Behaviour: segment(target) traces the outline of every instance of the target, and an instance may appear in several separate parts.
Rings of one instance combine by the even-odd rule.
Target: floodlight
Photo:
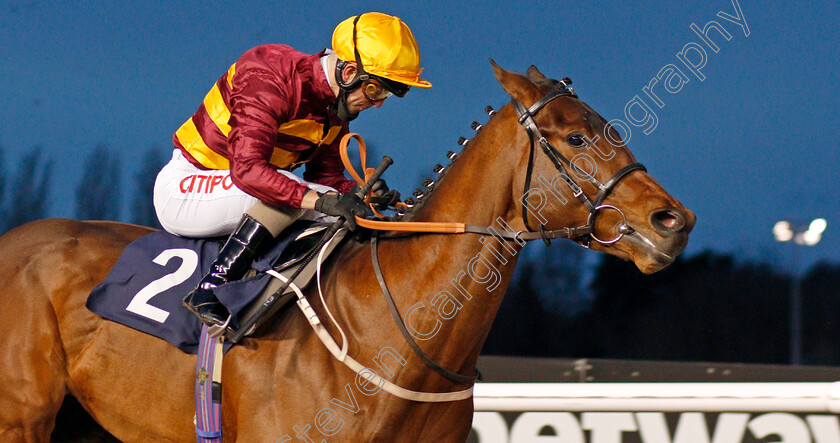
[[[779,221],[774,225],[773,229],[773,233],[776,240],[782,242],[790,241],[794,237],[794,233],[789,222],[785,221]]]
[[[809,224],[808,232],[809,230],[817,234],[822,234],[825,230],[827,226],[827,221],[823,218],[818,218],[814,220]]]

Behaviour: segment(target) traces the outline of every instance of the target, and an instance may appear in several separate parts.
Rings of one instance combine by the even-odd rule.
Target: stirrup
[[[225,335],[227,331],[233,317],[232,315],[229,315],[227,319],[224,323],[220,325],[218,324],[208,325],[208,335],[213,338],[217,338],[217,337]]]
[[[210,324],[204,320],[206,316],[199,312],[200,310],[205,308],[211,312],[219,306],[221,306],[228,315],[230,314],[226,307],[220,302],[213,292],[213,290],[218,286],[214,285],[209,289],[202,288],[200,282],[199,285],[185,296],[182,300],[182,305],[199,318],[204,323]],[[204,297],[197,301],[196,300],[197,297]],[[199,291],[205,291],[205,293],[199,294]],[[222,317],[220,314],[218,317]],[[211,323],[217,323],[214,321]]]

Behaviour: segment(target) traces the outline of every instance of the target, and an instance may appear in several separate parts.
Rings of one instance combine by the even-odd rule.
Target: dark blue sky
[[[742,0],[739,4],[749,32],[716,13],[736,14],[731,0],[608,2],[497,1],[456,4],[393,0],[348,2],[204,1],[169,2],[136,0],[113,2],[0,1],[0,74],[4,85],[0,141],[7,154],[7,168],[35,145],[56,161],[51,215],[73,217],[74,192],[87,154],[101,142],[123,154],[124,183],[129,184],[143,152],[154,145],[169,153],[173,131],[194,112],[210,86],[244,50],[262,43],[285,43],[310,54],[328,46],[333,27],[346,17],[369,10],[399,15],[412,29],[421,47],[425,77],[435,85],[431,90],[415,90],[402,100],[390,100],[380,109],[367,112],[351,126],[381,153],[390,154],[397,162],[388,173],[390,183],[408,194],[462,135],[469,136],[471,120],[485,121],[484,106],[502,107],[509,99],[494,80],[488,61],[491,56],[505,68],[522,73],[532,63],[551,77],[571,76],[580,97],[608,119],[625,118],[624,106],[636,96],[655,106],[642,89],[669,63],[680,67],[690,80],[675,94],[658,90],[665,107],[653,107],[658,126],[647,134],[634,125],[629,147],[655,178],[699,216],[688,252],[709,248],[789,264],[792,246],[775,244],[770,231],[776,220],[827,217],[829,226],[820,244],[801,253],[808,264],[823,257],[840,262],[840,216],[837,136],[840,87],[837,83],[840,9],[836,0],[797,2]],[[676,57],[686,44],[704,42],[689,28],[693,22],[702,28],[713,19],[733,37],[728,42],[713,29],[709,34],[721,50],[715,53],[702,45],[708,57],[700,81]]]

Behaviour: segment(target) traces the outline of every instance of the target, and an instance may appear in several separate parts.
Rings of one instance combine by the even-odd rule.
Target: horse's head
[[[695,215],[662,188],[633,157],[614,128],[610,127],[605,119],[577,97],[567,86],[570,80],[558,81],[547,78],[532,65],[524,76],[504,70],[491,60],[497,79],[514,101],[512,118],[519,118],[520,135],[513,139],[523,152],[520,171],[514,181],[514,194],[522,195],[528,210],[522,210],[523,224],[534,231],[541,226],[548,231],[571,227],[591,227],[591,235],[574,233],[573,239],[596,249],[634,262],[641,271],[648,273],[656,272],[671,263],[684,249],[696,220]],[[575,196],[577,186],[584,194]]]

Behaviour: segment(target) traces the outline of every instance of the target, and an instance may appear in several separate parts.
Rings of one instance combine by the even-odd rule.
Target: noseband
[[[614,187],[629,173],[636,170],[647,171],[641,163],[634,163],[624,166],[611,177],[606,183],[602,183],[593,176],[581,171],[574,165],[543,136],[533,118],[542,108],[556,98],[566,96],[577,98],[577,94],[570,88],[566,88],[572,81],[567,77],[562,80],[558,88],[544,96],[529,108],[514,99],[512,102],[520,123],[524,126],[530,140],[530,153],[522,200],[522,214],[526,229],[530,232],[534,232],[528,221],[526,196],[531,189],[530,185],[535,159],[535,146],[538,142],[542,150],[557,170],[560,177],[573,193],[589,211],[585,225],[573,228],[567,228],[557,231],[546,230],[544,223],[539,225],[539,233],[546,245],[550,245],[550,238],[568,237],[588,248],[592,240],[607,246],[616,243],[626,234],[632,233],[633,229],[627,223],[626,217],[620,208],[602,203]],[[594,232],[594,224],[598,213],[607,209],[617,211],[623,217],[616,236],[612,239],[604,240],[597,237]],[[565,166],[580,171],[582,175],[588,175],[587,180],[599,188],[599,192],[592,200],[585,194],[580,186],[568,172]]]

